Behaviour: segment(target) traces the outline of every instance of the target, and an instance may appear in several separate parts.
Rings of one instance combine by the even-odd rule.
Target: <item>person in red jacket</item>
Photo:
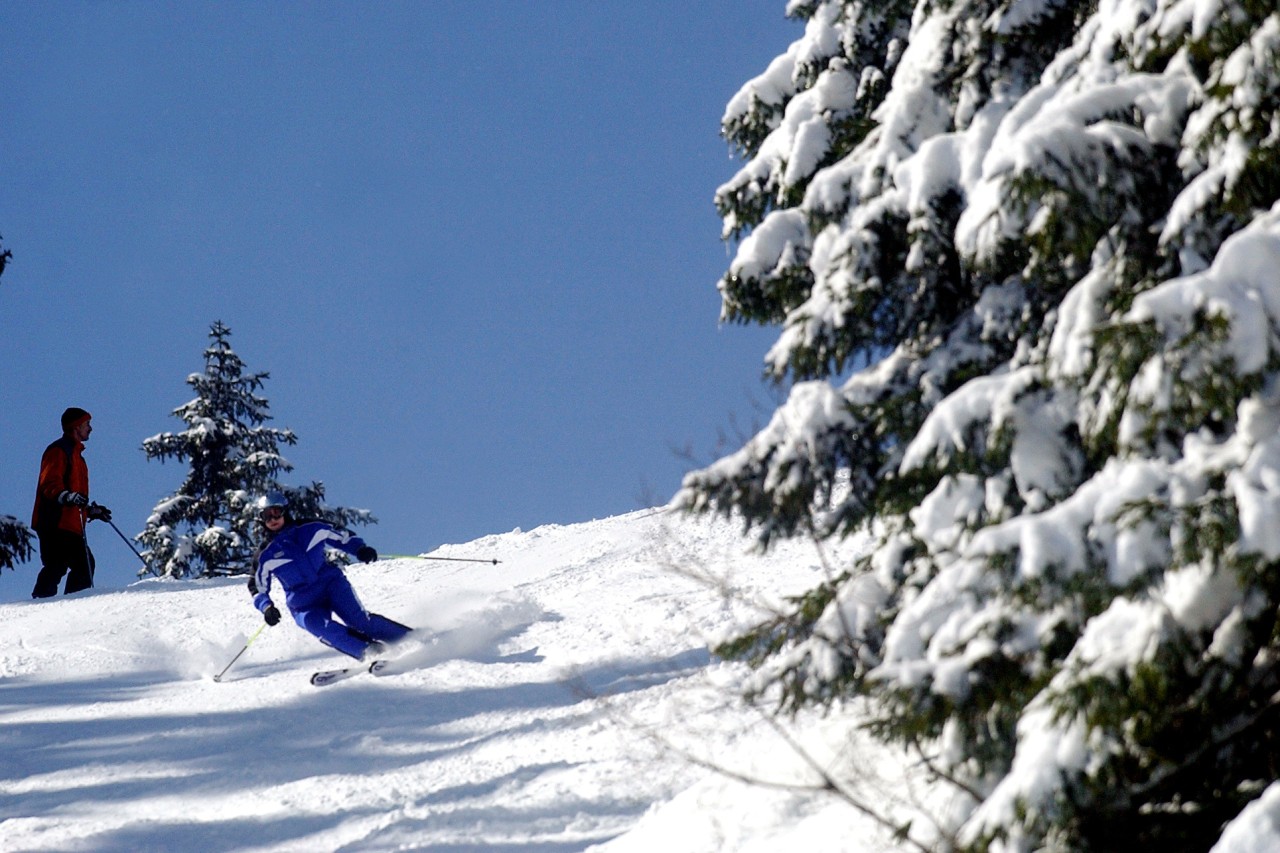
[[[82,455],[84,445],[92,431],[91,415],[83,409],[72,407],[65,410],[61,417],[63,435],[47,447],[42,457],[32,523],[38,537],[42,564],[32,594],[33,599],[55,596],[63,577],[67,576],[65,593],[69,594],[93,587],[94,561],[84,532],[87,520],[99,519],[110,521],[111,513],[106,507],[89,503],[88,471]]]

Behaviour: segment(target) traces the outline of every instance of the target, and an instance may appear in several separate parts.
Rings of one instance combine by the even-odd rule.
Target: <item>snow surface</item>
[[[805,755],[830,768],[847,791],[890,808],[906,808],[914,795],[898,760],[856,733],[852,714],[802,719],[785,727],[803,751],[793,750],[763,714],[736,698],[745,670],[713,659],[707,646],[824,577],[824,564],[814,547],[795,542],[764,557],[748,552],[737,526],[652,510],[571,526],[547,526],[444,547],[431,556],[500,559],[499,565],[391,558],[347,571],[367,607],[436,635],[402,652],[418,668],[392,677],[361,676],[321,689],[307,683],[312,671],[348,662],[287,621],[261,633],[220,684],[212,680],[261,624],[241,579],[139,582],[124,589],[0,605],[0,851],[60,850],[352,850],[861,851],[894,849],[886,833],[842,800],[811,790],[818,780]],[[749,784],[708,766],[779,785],[800,785],[796,790]]]

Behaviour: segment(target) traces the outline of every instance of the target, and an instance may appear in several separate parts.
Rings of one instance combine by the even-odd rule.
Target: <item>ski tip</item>
[[[325,686],[359,675],[365,671],[364,666],[355,666],[338,669],[323,670],[313,673],[310,678],[310,683],[315,686]]]

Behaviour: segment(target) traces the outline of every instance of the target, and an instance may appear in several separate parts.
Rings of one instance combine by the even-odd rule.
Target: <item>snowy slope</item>
[[[288,622],[263,632],[221,684],[212,680],[260,623],[240,580],[197,582],[145,581],[121,590],[0,606],[0,850],[581,850],[875,850],[892,848],[857,811],[830,795],[749,785],[706,768],[706,762],[780,783],[814,784],[816,777],[759,714],[734,699],[742,671],[710,659],[708,639],[759,616],[755,606],[812,586],[825,569],[814,547],[796,544],[766,557],[746,554],[734,527],[647,511],[583,524],[518,531],[440,549],[433,556],[498,558],[499,565],[392,559],[348,571],[368,607],[438,635],[407,653],[420,667],[393,677],[362,676],[322,689],[308,685],[309,673],[345,661]],[[805,749],[825,764],[836,754],[867,777],[878,767],[892,774],[896,759],[858,757],[849,719],[838,717],[803,726]],[[729,579],[734,595],[688,578],[689,569]]]

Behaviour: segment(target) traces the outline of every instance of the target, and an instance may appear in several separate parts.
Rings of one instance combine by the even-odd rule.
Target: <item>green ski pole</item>
[[[389,559],[412,559],[438,561],[465,562],[472,563],[482,563],[496,565],[501,562],[497,559],[452,558],[446,557],[436,557],[419,555],[399,554],[385,554],[381,557]]]
[[[219,682],[226,673],[245,652],[261,633],[266,626],[264,621],[247,641],[244,646],[219,674],[214,676],[214,681]]]

